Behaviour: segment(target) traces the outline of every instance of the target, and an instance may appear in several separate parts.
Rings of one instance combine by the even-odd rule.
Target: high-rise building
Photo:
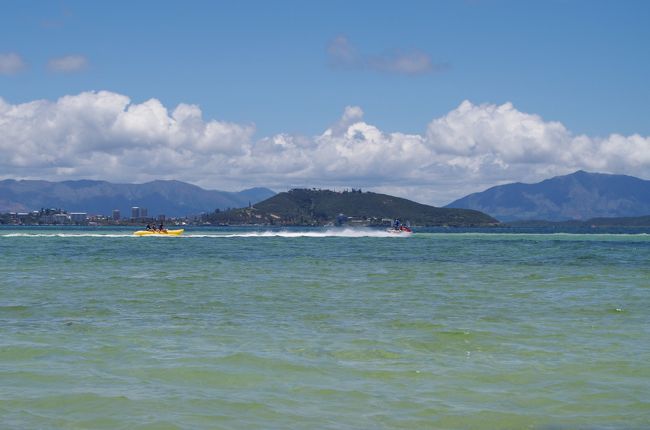
[[[147,218],[148,216],[148,209],[144,207],[141,207],[140,210],[140,218]]]
[[[112,219],[115,221],[119,221],[121,216],[120,214],[120,210],[118,209],[114,209],[112,212]]]
[[[140,208],[138,207],[132,207],[131,210],[131,219],[136,220],[140,218]]]

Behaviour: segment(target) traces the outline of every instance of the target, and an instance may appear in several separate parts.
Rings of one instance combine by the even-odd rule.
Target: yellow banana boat
[[[160,231],[156,230],[145,230],[135,231],[133,234],[137,236],[177,236],[181,235],[184,231],[184,229],[178,229],[174,230],[164,230]]]

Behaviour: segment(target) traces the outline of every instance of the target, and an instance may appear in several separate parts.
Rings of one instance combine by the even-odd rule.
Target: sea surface
[[[418,229],[411,237],[394,236],[381,230],[188,228],[182,237],[133,237],[131,229],[101,228],[1,227],[0,232],[0,429],[489,429],[590,430],[650,428],[650,231],[591,231]]]

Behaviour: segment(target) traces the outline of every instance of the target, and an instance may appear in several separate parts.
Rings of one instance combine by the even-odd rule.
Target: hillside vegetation
[[[420,226],[484,226],[499,223],[494,218],[475,210],[439,208],[388,195],[357,190],[340,192],[312,189],[296,189],[281,193],[247,208],[214,213],[209,216],[209,221],[214,223],[237,224],[315,225],[335,224],[342,221],[367,225],[379,225],[395,218]]]

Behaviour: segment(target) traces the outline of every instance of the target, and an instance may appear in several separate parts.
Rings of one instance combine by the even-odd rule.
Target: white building
[[[69,215],[65,214],[54,214],[53,216],[52,214],[53,223],[56,224],[65,224],[69,223],[70,219]]]

